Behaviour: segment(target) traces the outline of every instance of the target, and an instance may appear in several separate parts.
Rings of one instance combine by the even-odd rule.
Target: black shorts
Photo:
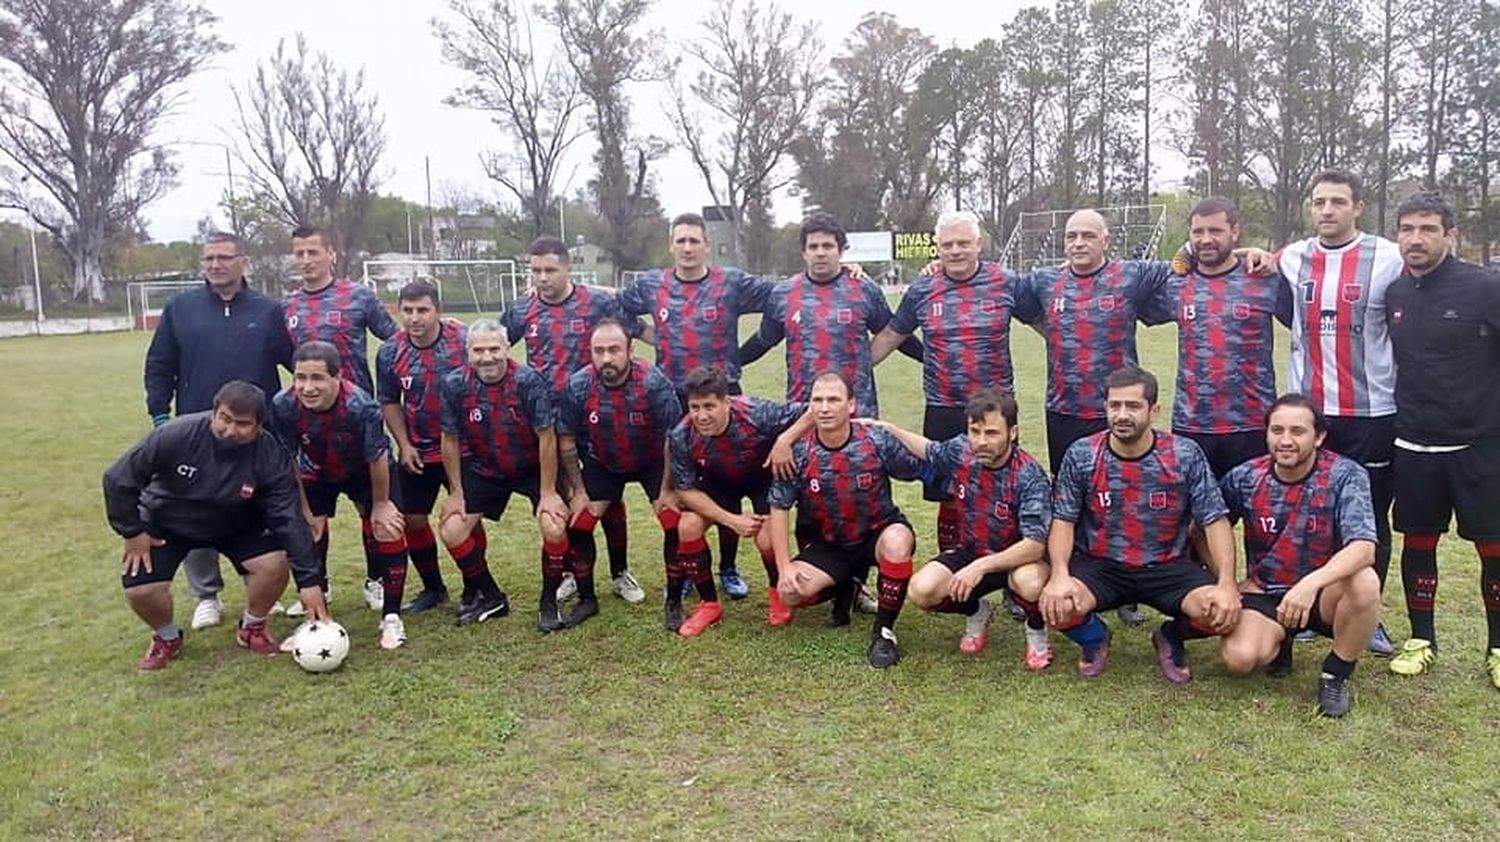
[[[621,500],[626,485],[631,482],[638,482],[649,500],[655,501],[660,493],[664,470],[661,462],[653,463],[642,472],[631,474],[621,474],[613,472],[591,456],[585,455],[582,459],[582,476],[585,490],[591,502],[615,502]]]
[[[341,494],[349,498],[361,512],[368,514],[372,500],[372,491],[367,474],[356,477],[351,477],[343,483],[333,483],[322,481],[304,481],[303,487],[312,515],[332,518],[336,513],[337,499]]]
[[[1395,507],[1394,511],[1395,529],[1403,533],[1422,534],[1445,533],[1456,514],[1459,535],[1466,540],[1478,542],[1500,542],[1500,439],[1491,439],[1454,452],[1442,453],[1425,453],[1396,448],[1394,462]]]
[[[955,548],[944,551],[930,560],[928,564],[937,564],[955,574],[980,556],[964,548]],[[978,597],[986,594],[1005,589],[1008,582],[1008,571],[986,573],[972,592],[972,597]]]
[[[1261,430],[1253,430],[1216,434],[1181,431],[1174,431],[1174,434],[1193,440],[1203,451],[1216,478],[1222,478],[1235,466],[1268,453],[1266,434]]]
[[[539,502],[539,476],[534,474],[520,479],[504,480],[483,476],[465,466],[461,472],[466,514],[477,514],[496,521],[503,515],[513,494],[519,494],[531,501],[533,514]]]
[[[1242,609],[1257,612],[1278,623],[1277,611],[1286,592],[1277,593],[1241,593]],[[1309,630],[1328,638],[1333,638],[1333,629],[1319,614],[1319,603],[1322,593],[1321,589],[1315,597],[1305,624],[1300,627],[1286,630],[1289,635]]]
[[[1050,470],[1053,477],[1057,476],[1066,450],[1076,441],[1107,429],[1109,424],[1106,418],[1088,418],[1060,413],[1049,410],[1046,413],[1046,428]]]
[[[1087,556],[1075,555],[1069,564],[1071,575],[1085,585],[1095,597],[1097,610],[1106,610],[1129,604],[1146,604],[1164,614],[1175,617],[1181,616],[1181,605],[1184,598],[1196,588],[1216,585],[1217,579],[1204,568],[1189,562],[1176,562],[1131,569],[1113,562],[1102,562]]]
[[[210,548],[229,558],[237,573],[243,576],[248,572],[242,563],[258,556],[282,550],[282,543],[257,518],[238,531],[209,541],[186,539],[168,532],[155,533],[149,527],[147,531],[166,542],[162,546],[151,548],[152,571],[139,571],[136,575],[121,575],[122,586],[126,588],[153,583],[171,581],[186,555],[193,549]]]
[[[768,502],[769,482],[759,484],[706,487],[698,489],[706,494],[719,506],[727,511],[736,513],[741,512],[741,501],[748,499],[755,514],[768,515],[770,510]]]
[[[813,531],[799,528],[797,532],[798,551],[793,558],[809,564],[830,576],[836,585],[855,580],[866,581],[870,569],[879,566],[876,550],[880,534],[889,526],[900,524],[910,529],[910,524],[903,517],[873,532],[857,545],[849,548],[828,543]]]
[[[447,486],[446,471],[441,463],[426,463],[420,473],[413,474],[398,465],[393,468],[394,476],[393,489],[399,489],[400,508],[403,514],[427,515],[431,513],[436,503],[439,490]]]
[[[1395,435],[1395,415],[1377,417],[1327,417],[1328,430],[1323,447],[1360,463],[1373,475],[1375,471],[1382,469],[1389,471],[1393,460]]]
[[[968,422],[965,408],[928,405],[924,409],[923,428],[923,436],[932,441],[944,441],[966,433]],[[935,502],[942,502],[950,499],[943,486],[931,483],[924,477],[923,500]]]

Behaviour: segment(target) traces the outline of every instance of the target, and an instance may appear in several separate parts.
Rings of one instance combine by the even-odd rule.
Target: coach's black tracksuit
[[[237,446],[221,443],[210,430],[210,411],[182,416],[152,431],[117,460],[103,475],[103,487],[109,524],[126,539],[147,531],[158,537],[170,535],[186,543],[209,546],[256,523],[264,524],[285,551],[298,588],[321,584],[324,573],[313,552],[311,531],[301,512],[301,503],[290,454],[264,429],[252,444]]]
[[[1398,438],[1425,445],[1462,445],[1500,437],[1500,276],[1477,265],[1449,257],[1434,270],[1418,278],[1405,271],[1388,289],[1386,297],[1387,318],[1397,371],[1395,428]]]

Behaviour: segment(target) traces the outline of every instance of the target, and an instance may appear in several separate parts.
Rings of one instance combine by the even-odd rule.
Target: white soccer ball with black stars
[[[350,637],[344,626],[332,621],[316,621],[308,624],[297,636],[292,654],[298,665],[308,672],[321,673],[337,669],[344,661],[350,649]]]

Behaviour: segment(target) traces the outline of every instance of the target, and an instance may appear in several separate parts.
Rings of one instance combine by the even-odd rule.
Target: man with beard
[[[675,496],[665,484],[665,437],[683,416],[674,386],[657,367],[632,357],[630,339],[623,324],[613,319],[602,319],[591,332],[591,364],[573,374],[562,397],[558,421],[559,455],[569,491],[570,537],[580,543],[573,547],[579,601],[563,623],[573,627],[599,612],[592,577],[597,552],[593,540],[593,525],[609,506],[620,500],[627,483],[638,482],[653,506],[664,533],[664,565],[670,570],[676,563],[678,538]],[[680,626],[680,579],[675,594],[670,593],[663,613],[666,626],[675,633]],[[717,603],[717,593],[711,578],[697,582],[700,599],[706,603]],[[671,599],[676,596],[679,608],[673,615]]]
[[[1288,394],[1276,400],[1267,415],[1265,439],[1269,453],[1232,469],[1220,484],[1231,519],[1244,520],[1248,577],[1241,586],[1243,611],[1239,624],[1220,641],[1221,656],[1231,672],[1246,674],[1268,664],[1279,677],[1290,673],[1292,635],[1308,629],[1333,639],[1332,651],[1324,660],[1319,680],[1318,709],[1323,716],[1342,717],[1350,708],[1349,678],[1380,617],[1379,581],[1372,568],[1376,535],[1368,488],[1368,475],[1358,463],[1321,448],[1327,425],[1319,407],[1299,394]]]
[[[962,516],[960,547],[943,551],[914,575],[909,589],[912,601],[925,610],[966,616],[966,628],[959,645],[960,652],[979,653],[987,643],[987,628],[995,612],[985,595],[1005,588],[1024,613],[1026,628],[1025,666],[1033,671],[1046,668],[1053,660],[1044,622],[1036,602],[1050,574],[1045,558],[1051,506],[1051,486],[1041,465],[1018,446],[1018,407],[1011,393],[989,388],[976,393],[967,403],[968,432],[939,443],[884,422],[867,422],[884,427],[927,464],[957,502]]]
[[[1290,287],[1270,275],[1252,275],[1235,253],[1240,233],[1238,208],[1226,199],[1206,198],[1196,205],[1189,216],[1189,241],[1195,262],[1188,272],[1167,278],[1147,307],[1146,320],[1153,323],[1175,321],[1178,326],[1178,369],[1171,428],[1174,434],[1193,439],[1202,448],[1216,477],[1223,477],[1231,468],[1265,453],[1264,419],[1276,397],[1273,318],[1289,325],[1291,313]]]
[[[1110,631],[1095,612],[1127,603],[1145,603],[1171,618],[1152,634],[1161,673],[1172,684],[1191,681],[1184,640],[1230,632],[1240,617],[1240,598],[1235,579],[1232,533],[1222,496],[1201,449],[1193,441],[1151,429],[1158,412],[1156,378],[1139,368],[1123,368],[1107,376],[1105,384],[1109,430],[1078,440],[1068,449],[1054,484],[1053,519],[1047,543],[1052,572],[1039,603],[1046,621],[1081,647],[1078,673],[1086,678],[1101,675],[1107,667]],[[1197,552],[1210,569],[1197,565],[1187,551],[1192,527],[1197,526]]]
[[[161,670],[182,653],[183,636],[173,620],[170,581],[186,553],[202,546],[225,554],[247,583],[247,605],[237,633],[237,643],[256,654],[277,655],[279,646],[266,630],[266,619],[291,570],[309,618],[328,619],[321,584],[326,574],[313,555],[311,535],[302,513],[293,466],[285,449],[263,428],[266,406],[264,392],[246,381],[230,381],[215,393],[210,411],[182,416],[152,431],[117,460],[103,475],[103,489],[109,524],[124,540],[120,578],[131,607],[153,632],[150,646],[137,666],[141,670]]]

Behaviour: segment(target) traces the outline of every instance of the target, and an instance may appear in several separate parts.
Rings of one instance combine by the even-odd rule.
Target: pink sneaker
[[[141,671],[152,671],[164,669],[169,664],[170,660],[177,658],[182,651],[184,638],[180,635],[173,641],[166,641],[154,633],[147,651],[137,664],[137,669]]]
[[[278,642],[268,634],[266,622],[262,621],[247,625],[242,623],[237,632],[237,640],[238,644],[259,655],[272,656],[279,654],[280,646]]]

